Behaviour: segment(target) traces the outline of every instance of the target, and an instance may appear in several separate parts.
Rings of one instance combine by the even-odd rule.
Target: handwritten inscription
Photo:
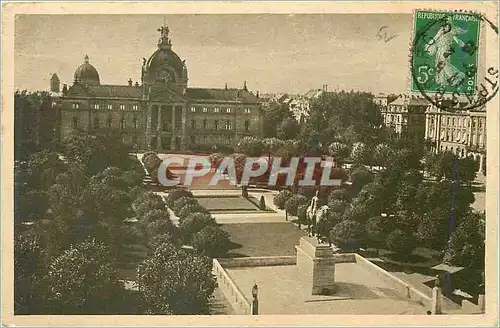
[[[391,33],[390,28],[387,26],[382,26],[376,35],[379,41],[383,40],[386,43],[398,36],[398,34]]]

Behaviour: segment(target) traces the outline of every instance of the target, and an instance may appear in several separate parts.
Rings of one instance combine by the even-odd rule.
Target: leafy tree
[[[303,126],[301,133],[301,140],[308,140],[314,138],[324,144],[328,144],[333,140],[337,140],[347,144],[351,144],[357,141],[372,144],[377,137],[383,123],[380,111],[376,104],[372,103],[373,95],[361,92],[343,92],[329,92],[312,101],[310,107],[310,115],[308,120]]]
[[[168,233],[164,233],[166,234],[157,234],[153,236],[148,241],[147,246],[146,244],[148,254],[151,255],[164,243],[171,244],[175,246],[180,246],[180,240],[172,235]]]
[[[350,196],[348,190],[344,188],[338,188],[340,189],[335,189],[330,192],[328,196],[328,201],[329,203],[333,201],[334,200],[338,200],[342,201],[349,202],[350,198]]]
[[[350,175],[350,179],[352,183],[349,189],[351,196],[354,196],[358,194],[365,185],[373,181],[374,178],[372,173],[364,169],[359,168],[353,171]]]
[[[287,213],[293,216],[297,216],[297,212],[299,204],[300,205],[304,205],[308,203],[308,199],[304,196],[300,195],[292,195],[285,203],[285,209]]]
[[[56,177],[67,169],[66,164],[60,159],[58,154],[45,150],[32,154],[29,158],[24,168],[21,168],[22,172],[26,175],[26,183],[29,188],[45,190],[55,183]]]
[[[274,204],[277,208],[282,210],[285,209],[285,203],[288,199],[292,197],[294,195],[288,190],[282,190],[274,197],[273,202]]]
[[[161,196],[158,195],[151,192],[146,192],[138,195],[138,197],[133,201],[131,206],[137,216],[142,217],[148,212],[155,209],[165,210],[165,204]]]
[[[344,220],[336,224],[333,228],[330,233],[330,239],[337,245],[343,249],[348,250],[355,250],[359,248],[364,238],[364,231],[363,226],[359,223],[355,221],[348,220]]]
[[[276,137],[277,135],[278,128],[281,123],[284,119],[289,118],[293,118],[293,115],[285,104],[273,104],[269,109],[265,111],[264,116],[263,125],[264,137]]]
[[[240,152],[241,152],[246,155],[251,157],[255,157],[260,156],[263,150],[262,140],[256,137],[244,137],[239,141],[237,146]]]
[[[87,174],[92,175],[99,173],[108,167],[113,166],[122,169],[127,169],[130,165],[130,159],[127,148],[119,137],[111,135],[102,135],[76,134],[67,138],[63,141],[64,153],[69,162],[82,164]]]
[[[175,213],[180,213],[181,209],[188,205],[199,205],[199,204],[196,198],[190,197],[185,197],[185,196],[177,199],[174,203],[172,209]]]
[[[369,150],[366,144],[361,142],[355,142],[352,148],[351,155],[351,159],[352,159],[354,163],[363,164],[367,164],[370,160],[370,155]]]
[[[22,188],[22,193],[18,197],[17,203],[15,207],[15,215],[16,221],[33,221],[41,219],[46,218],[49,205],[49,197],[46,191],[38,190],[34,190],[26,188]]]
[[[296,137],[300,131],[300,128],[297,122],[294,118],[285,118],[281,123],[278,128],[278,130],[277,134],[279,138],[285,140],[292,139]]]
[[[411,232],[407,232],[403,230],[396,229],[390,233],[387,237],[386,242],[386,247],[390,250],[394,252],[400,260],[401,266],[404,259],[408,259],[408,256],[410,256],[417,245],[417,240]]]
[[[199,204],[188,204],[182,208],[181,209],[177,214],[178,217],[180,218],[184,218],[189,216],[190,214],[195,213],[207,213],[208,215],[209,211],[208,210]]]
[[[215,220],[209,213],[204,213],[194,212],[189,214],[189,215],[185,217],[181,217],[179,225],[180,232],[183,239],[185,243],[191,242],[193,235],[200,231],[207,226],[216,226],[217,224]]]
[[[47,274],[48,294],[47,301],[52,313],[63,314],[104,314],[113,312],[113,305],[122,288],[108,250],[103,244],[88,241],[73,246],[52,261]]]
[[[447,243],[449,239],[449,231],[450,215],[449,211],[444,212],[437,210],[436,211],[422,215],[416,231],[416,236],[421,243],[432,249],[441,250],[445,248]]]
[[[377,256],[379,256],[379,247],[383,246],[388,233],[388,229],[386,220],[381,216],[374,216],[367,221],[366,226],[366,232],[370,247],[371,246],[377,249]]]
[[[267,152],[270,158],[271,154],[275,154],[275,152],[283,146],[283,141],[277,138],[273,137],[269,138],[266,138],[262,139],[262,143],[263,149]]]
[[[168,212],[164,210],[158,209],[153,209],[148,212],[140,218],[140,222],[144,227],[155,221],[170,221],[170,216]]]
[[[165,220],[158,220],[148,223],[145,229],[147,237],[151,239],[158,235],[164,235],[169,234],[174,239],[179,237],[179,233],[177,229],[169,219]]]
[[[373,155],[376,165],[386,168],[393,159],[394,155],[394,150],[388,144],[384,143],[379,143],[376,147]]]
[[[297,209],[297,214],[299,227],[299,229],[301,224],[308,224],[307,212],[308,204],[301,204],[303,205],[299,205]]]
[[[212,258],[221,256],[227,253],[231,245],[229,233],[217,226],[210,225],[205,227],[198,232],[193,235],[192,242],[193,246],[207,256]]]
[[[182,249],[178,249],[174,246],[164,242],[140,264],[137,270],[137,282],[148,314],[172,314],[176,315],[185,314],[209,314],[209,301],[216,285],[216,280],[212,273],[212,264],[210,259]]]
[[[172,208],[176,200],[182,197],[194,197],[192,193],[189,190],[181,188],[177,188],[170,191],[169,192],[166,201],[168,207]]]
[[[30,314],[43,313],[44,309],[44,292],[41,285],[43,277],[45,276],[44,257],[44,251],[36,234],[31,234],[27,235],[17,235],[14,241],[14,310],[16,315],[23,314]]]
[[[476,270],[484,270],[485,260],[485,222],[485,213],[482,214],[469,211],[463,218],[460,223],[453,232],[449,247],[445,255],[445,262],[455,265],[467,267]]]

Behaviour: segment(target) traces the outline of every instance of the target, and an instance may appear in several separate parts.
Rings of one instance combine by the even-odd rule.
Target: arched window
[[[231,130],[232,128],[232,126],[231,121],[226,121],[225,124],[225,129],[227,130]]]
[[[78,122],[79,124],[78,119],[77,117],[73,117],[72,124],[73,122],[73,127],[74,129],[78,129]]]
[[[120,123],[120,127],[121,129],[125,129],[126,125],[126,123],[125,118],[121,118]]]
[[[133,128],[136,129],[138,128],[138,121],[137,117],[134,117],[133,120]]]
[[[207,129],[207,121],[205,118],[202,123],[203,127],[203,129]]]
[[[218,130],[218,126],[219,124],[218,120],[215,120],[214,123],[214,129],[217,130]]]
[[[107,119],[107,127],[110,128],[112,127],[112,118],[110,115]]]
[[[97,129],[101,126],[99,126],[100,124],[99,119],[98,117],[94,117],[94,128]]]
[[[249,131],[249,127],[250,123],[249,120],[245,120],[244,125],[244,127],[245,131]]]

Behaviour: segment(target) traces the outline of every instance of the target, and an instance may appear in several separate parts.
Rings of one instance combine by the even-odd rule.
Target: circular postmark
[[[411,91],[419,92],[433,105],[444,110],[471,110],[482,106],[495,97],[498,90],[499,71],[497,67],[485,65],[484,58],[479,56],[480,36],[480,27],[482,22],[489,26],[494,35],[498,38],[498,28],[482,15],[474,13],[450,12],[416,11],[415,16],[413,41],[410,54],[411,76]],[[478,74],[480,67],[486,71]]]

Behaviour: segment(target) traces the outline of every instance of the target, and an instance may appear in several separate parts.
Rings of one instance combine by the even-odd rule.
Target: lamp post
[[[258,315],[258,289],[257,284],[254,284],[253,288],[252,289],[253,302],[252,303],[252,315]]]

